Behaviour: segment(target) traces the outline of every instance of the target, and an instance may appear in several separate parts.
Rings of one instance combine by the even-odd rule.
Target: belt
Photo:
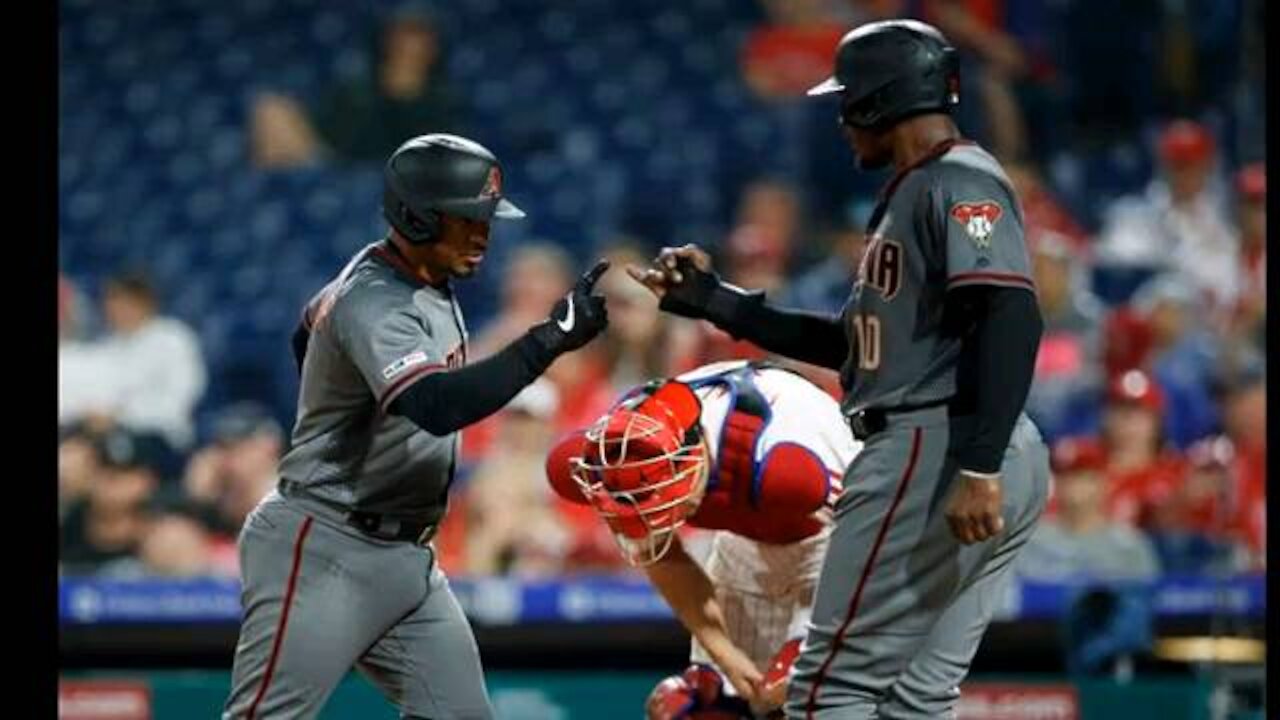
[[[279,484],[279,491],[284,497],[302,496],[309,500],[328,506],[342,514],[347,524],[374,538],[392,541],[411,541],[418,545],[426,546],[434,537],[439,527],[439,522],[411,521],[383,514],[349,509],[337,503],[320,498],[308,492],[305,487],[293,481],[282,479]]]
[[[868,408],[849,415],[846,420],[856,440],[863,441],[886,428],[890,416],[937,407],[946,406],[952,401],[950,397],[937,400],[915,404],[910,404],[879,408]]]

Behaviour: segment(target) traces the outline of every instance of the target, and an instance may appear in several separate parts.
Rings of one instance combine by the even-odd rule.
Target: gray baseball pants
[[[845,475],[845,489],[836,506],[836,523],[820,577],[812,621],[791,678],[785,710],[787,718],[810,720],[861,720],[873,718],[953,718],[961,684],[1001,595],[1014,557],[1027,540],[1046,503],[1050,478],[1047,450],[1034,424],[1023,415],[1016,425],[1001,468],[1004,532],[984,542],[965,546],[954,537],[945,518],[945,503],[958,469],[948,449],[962,444],[973,430],[973,419],[949,418],[945,406],[890,415],[887,427],[869,438]]]
[[[243,619],[233,667],[232,687],[222,716],[224,720],[316,718],[334,688],[354,665],[376,685],[404,718],[487,720],[493,717],[476,643],[469,625],[429,547],[372,538],[318,508],[272,492],[248,517],[239,541],[242,581]]]

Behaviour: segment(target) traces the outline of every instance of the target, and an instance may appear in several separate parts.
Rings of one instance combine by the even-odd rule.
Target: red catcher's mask
[[[645,566],[660,560],[668,551],[678,528],[696,511],[706,485],[708,470],[708,454],[700,428],[701,402],[689,386],[676,381],[666,381],[651,394],[627,401],[600,419],[584,433],[581,456],[573,460],[573,478],[586,499],[609,525],[627,562],[635,566]]]

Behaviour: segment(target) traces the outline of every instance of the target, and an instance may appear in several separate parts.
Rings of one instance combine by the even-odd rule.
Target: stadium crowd
[[[1209,95],[1218,37],[1186,39],[1189,60],[1171,58],[1153,97],[1106,104],[1098,67],[1056,68],[1042,50],[1044,25],[1010,11],[1036,2],[769,2],[766,22],[743,43],[742,79],[762,103],[784,102],[827,71],[830,49],[848,25],[886,15],[923,13],[957,40],[977,102],[963,104],[966,125],[1005,161],[1021,198],[1038,295],[1046,325],[1028,410],[1052,445],[1055,485],[1050,510],[1020,563],[1025,577],[1056,580],[1082,576],[1143,580],[1163,573],[1257,571],[1265,567],[1265,171],[1256,151],[1226,150],[1223,132],[1199,118],[1220,99]],[[59,462],[60,572],[120,576],[236,574],[235,536],[247,512],[276,484],[275,463],[288,444],[288,432],[266,407],[246,400],[217,409],[208,433],[195,432],[196,407],[209,382],[196,335],[182,321],[164,314],[164,301],[143,272],[127,271],[109,281],[99,304],[62,276],[59,299]],[[591,422],[626,388],[717,359],[767,356],[709,326],[660,313],[653,297],[618,271],[600,282],[611,313],[607,332],[582,352],[566,354],[503,411],[466,431],[451,511],[436,540],[444,568],[451,573],[543,575],[625,569],[603,524],[588,509],[558,500],[543,478],[543,456],[558,434]],[[311,109],[278,93],[264,94],[251,110],[248,158],[265,172],[315,163],[374,162],[421,123],[466,127],[449,87],[433,82],[431,69],[442,49],[426,18],[400,14],[388,24],[377,79],[335,87],[332,96]],[[823,222],[818,187],[762,175],[743,186],[723,236],[695,239],[714,250],[725,279],[808,309],[838,311],[847,293],[874,187],[845,188],[839,222]],[[1097,217],[1084,217],[1062,199],[1043,163],[1047,146],[1088,147],[1100,133],[1131,133],[1158,117],[1147,163],[1155,169],[1142,193],[1097,199]],[[471,337],[473,358],[484,357],[544,314],[584,263],[553,241],[523,243],[510,254],[497,285],[498,309]],[[643,262],[671,239],[618,234],[597,247],[615,266]],[[834,395],[840,393],[834,372],[794,366]],[[1066,115],[1053,102],[1053,90],[1065,83],[1080,89]],[[411,117],[409,125],[378,126],[378,119]],[[1166,9],[1172,28],[1192,21]]]

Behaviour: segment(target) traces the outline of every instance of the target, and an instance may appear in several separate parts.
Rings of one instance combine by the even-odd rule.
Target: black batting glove
[[[686,258],[678,258],[676,268],[680,276],[680,283],[669,283],[659,305],[661,310],[674,314],[695,319],[707,318],[706,310],[720,285],[720,278],[716,272],[699,270],[692,261]]]
[[[596,283],[610,265],[609,261],[602,260],[580,277],[570,292],[556,303],[548,320],[531,328],[531,334],[547,352],[557,355],[581,348],[606,328],[608,321],[606,304],[603,296],[592,292]]]

